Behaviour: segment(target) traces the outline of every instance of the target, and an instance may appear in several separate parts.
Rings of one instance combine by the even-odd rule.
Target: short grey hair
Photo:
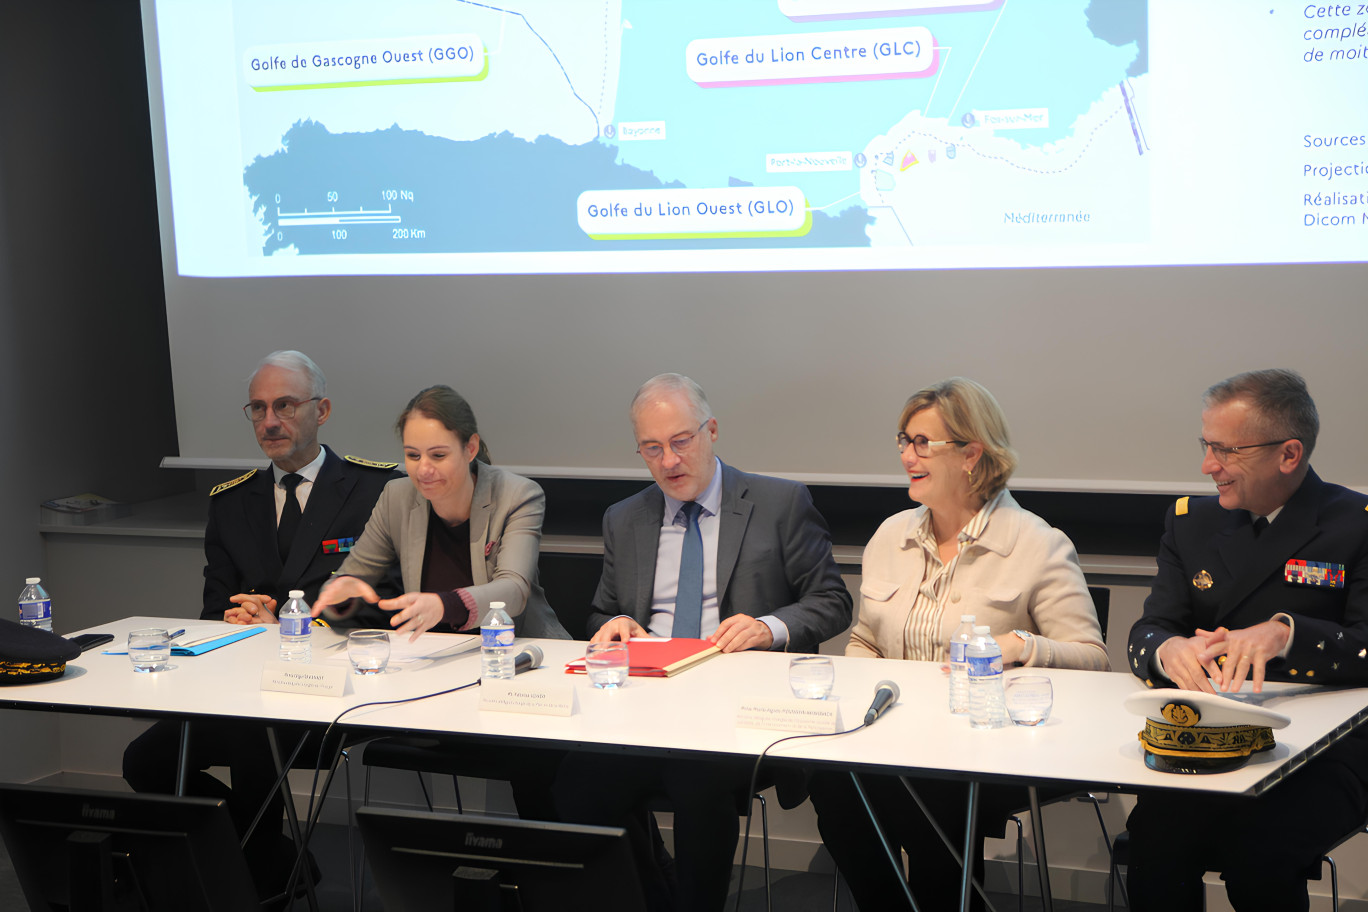
[[[629,414],[634,426],[638,411],[648,400],[663,394],[683,393],[694,415],[695,423],[700,425],[713,417],[711,408],[701,387],[689,377],[678,373],[669,372],[656,375],[644,383],[637,391],[631,403]]]
[[[303,374],[308,379],[311,397],[322,398],[326,396],[326,378],[319,366],[308,356],[296,350],[279,350],[271,353],[264,358],[248,378],[248,386],[264,367],[273,366]]]
[[[1203,402],[1205,408],[1223,405],[1233,401],[1246,401],[1254,411],[1260,436],[1280,440],[1296,439],[1301,441],[1308,460],[1315,446],[1319,429],[1318,411],[1302,376],[1295,371],[1286,369],[1268,369],[1242,373],[1213,385],[1204,393]]]

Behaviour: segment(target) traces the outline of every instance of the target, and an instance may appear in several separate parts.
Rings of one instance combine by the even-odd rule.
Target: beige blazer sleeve
[[[404,477],[391,480],[383,489],[361,536],[356,542],[338,570],[337,575],[355,576],[373,585],[398,560],[400,552],[399,542],[403,528],[403,520],[409,511],[414,497],[418,497],[410,480]],[[412,591],[407,573],[402,581],[406,591]]]
[[[516,618],[524,613],[537,580],[542,525],[545,511],[545,496],[539,485],[529,479],[482,464],[473,497],[470,524],[472,584],[466,591],[477,604],[480,618],[488,611],[491,602],[503,601],[510,616]]]

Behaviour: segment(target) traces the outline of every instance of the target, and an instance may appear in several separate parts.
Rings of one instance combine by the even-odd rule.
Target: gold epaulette
[[[218,485],[212,489],[209,496],[212,497],[232,488],[246,481],[256,474],[257,469],[253,469],[242,475],[236,478]]]
[[[348,462],[357,465],[365,467],[386,470],[393,470],[397,468],[398,463],[392,462],[380,462],[347,455],[343,458]]]
[[[1175,516],[1182,516],[1188,514],[1189,496],[1183,496],[1176,501],[1175,508]]]

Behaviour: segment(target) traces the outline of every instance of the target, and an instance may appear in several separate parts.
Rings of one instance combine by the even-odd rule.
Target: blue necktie
[[[699,521],[701,506],[696,502],[686,502],[681,509],[687,520],[679,571],[672,636],[678,637],[699,638],[701,629],[703,574],[703,551]]]

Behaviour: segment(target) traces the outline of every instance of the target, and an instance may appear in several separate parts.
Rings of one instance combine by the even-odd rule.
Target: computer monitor
[[[356,812],[367,855],[386,912],[429,912],[433,910],[519,910],[523,912],[554,912],[589,906],[623,912],[645,910],[644,899],[625,829],[539,822],[385,808],[365,807]]]
[[[0,832],[32,912],[246,912],[260,907],[227,807],[223,800],[17,785],[0,785]]]

